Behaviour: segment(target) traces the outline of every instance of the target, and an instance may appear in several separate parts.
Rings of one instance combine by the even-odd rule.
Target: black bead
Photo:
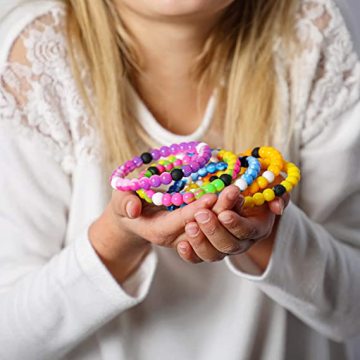
[[[276,196],[280,197],[281,196],[286,193],[286,188],[282,185],[279,184],[279,185],[274,186],[273,190]]]
[[[240,157],[239,159],[241,163],[241,167],[248,168],[249,166],[248,161],[246,156],[242,156],[244,157]]]
[[[175,181],[177,181],[181,180],[184,176],[184,174],[182,170],[180,169],[173,169],[170,174],[171,174],[172,178]]]
[[[259,153],[260,147],[257,147],[253,149],[252,152],[252,156],[256,158],[259,158],[260,157]]]
[[[220,176],[220,179],[224,182],[225,186],[229,186],[232,182],[232,178],[231,176],[227,174],[224,174]]]
[[[212,182],[218,179],[218,176],[214,175],[212,176],[211,176],[209,180],[211,181],[209,182]]]
[[[157,167],[153,166],[152,166],[147,169],[147,170],[151,172],[153,176],[154,175],[159,175],[160,173],[159,169]]]
[[[144,164],[150,164],[148,163],[152,162],[153,158],[151,154],[147,152],[143,152],[145,153],[141,154],[140,158],[141,158]]]

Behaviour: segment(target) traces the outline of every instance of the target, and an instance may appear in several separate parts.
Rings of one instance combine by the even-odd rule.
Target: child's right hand
[[[123,282],[133,272],[150,249],[152,244],[176,249],[177,244],[181,239],[183,233],[185,237],[185,225],[194,220],[195,213],[202,209],[210,209],[216,202],[217,196],[213,194],[207,194],[200,199],[184,207],[171,212],[159,208],[153,205],[145,204],[132,192],[113,191],[112,198],[104,212],[89,228],[89,239],[98,255],[119,283]]]

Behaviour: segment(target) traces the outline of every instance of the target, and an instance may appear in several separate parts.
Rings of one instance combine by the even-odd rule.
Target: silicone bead
[[[193,193],[189,192],[188,192],[183,195],[183,199],[184,203],[188,204],[194,201],[195,199],[195,195]]]
[[[240,178],[236,180],[234,184],[236,186],[241,190],[239,191],[243,191],[247,189],[248,187],[248,183],[242,178]]]
[[[162,184],[166,185],[170,184],[173,180],[171,176],[168,172],[165,172],[161,174],[160,177]]]
[[[181,206],[183,203],[183,198],[181,194],[177,193],[175,193],[174,195],[173,193],[171,200],[173,205],[177,206]]]
[[[206,194],[207,193],[216,193],[217,191],[215,185],[214,185],[210,183],[210,184],[205,185],[202,187]]]
[[[275,194],[273,190],[271,189],[266,189],[263,191],[264,199],[268,202],[273,201],[275,198]]]
[[[266,171],[261,175],[270,183],[271,183],[275,180],[275,176],[274,173],[273,173],[270,171]]]
[[[253,195],[253,200],[255,204],[255,205],[259,206],[263,205],[265,201],[264,196],[262,193],[257,193]]]
[[[218,192],[222,191],[225,187],[225,186],[224,182],[220,179],[217,179],[211,183],[215,186],[217,192]]]
[[[157,206],[161,206],[162,204],[163,193],[158,192],[156,193],[152,196],[152,200],[153,204]]]
[[[149,190],[151,186],[151,182],[150,181],[147,177],[142,177],[144,178],[140,178],[139,183],[141,187],[145,190]]]
[[[159,187],[162,183],[161,179],[159,175],[153,175],[152,177],[151,175],[150,182],[152,187]]]
[[[172,202],[171,201],[172,197],[171,194],[166,193],[164,194],[163,195],[162,200],[162,204],[167,207],[170,206],[171,206]]]

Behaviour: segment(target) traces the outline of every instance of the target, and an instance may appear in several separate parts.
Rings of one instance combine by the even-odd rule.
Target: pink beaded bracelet
[[[149,152],[145,152],[139,157],[135,157],[117,168],[112,174],[110,178],[110,182],[113,189],[124,191],[137,191],[141,189],[147,190],[169,184],[173,181],[177,181],[184,177],[187,177],[196,172],[208,162],[212,155],[211,150],[208,144],[201,142],[186,142],[179,144],[173,144],[170,146],[163,146],[159,149],[153,149]],[[181,161],[181,168],[173,168],[170,173],[164,168],[162,173],[152,175],[150,178],[143,176],[139,178],[128,179],[125,177],[144,164],[148,164],[161,158],[166,158],[171,155],[179,156],[181,154],[185,155]],[[187,156],[191,152],[193,156]]]

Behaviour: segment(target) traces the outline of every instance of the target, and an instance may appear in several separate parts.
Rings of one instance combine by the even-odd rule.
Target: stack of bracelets
[[[267,202],[273,201],[276,197],[280,197],[297,185],[300,179],[300,170],[295,164],[285,161],[279,151],[272,147],[257,147],[252,150],[248,150],[238,156],[231,152],[221,149],[211,149],[209,145],[203,142],[193,142],[163,146],[158,149],[154,149],[130,160],[117,168],[112,174],[110,180],[113,189],[121,191],[135,191],[144,200],[157,206],[164,206],[171,211],[190,203],[207,193],[219,194],[224,188],[232,184],[238,187],[245,198],[244,207],[260,206]],[[128,175],[134,171],[139,170],[144,165],[148,165],[137,176],[129,180]]]

